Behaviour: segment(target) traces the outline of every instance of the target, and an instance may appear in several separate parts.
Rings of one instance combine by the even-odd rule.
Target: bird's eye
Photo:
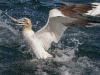
[[[24,21],[27,25],[28,24],[28,20],[26,19],[24,19]]]
[[[28,22],[26,21],[28,20],[24,19],[25,22]]]

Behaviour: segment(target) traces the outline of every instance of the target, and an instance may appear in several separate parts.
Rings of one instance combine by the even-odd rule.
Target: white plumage
[[[99,15],[100,17],[100,3],[93,3],[91,4],[97,5],[96,8],[91,9],[93,10],[87,11],[89,12],[85,14],[93,16],[98,16]]]
[[[84,14],[88,15],[95,16],[99,14],[100,14],[98,11],[96,15],[96,11],[95,13],[94,10],[99,11],[100,7],[100,4],[99,6],[96,2],[95,4],[83,4],[68,6],[58,8],[50,10],[49,15],[48,21],[46,25],[41,29],[39,31],[35,32],[32,29],[32,24],[30,19],[26,18],[19,19],[17,20],[8,15],[13,21],[18,22],[17,26],[18,25],[22,25],[23,26],[23,30],[22,33],[25,40],[28,45],[32,50],[38,59],[43,59],[48,58],[53,56],[46,51],[47,50],[50,48],[52,42],[58,43],[58,42],[62,36],[67,27],[72,26],[85,26],[86,24],[93,23],[100,23],[98,22],[89,20],[82,18],[81,14],[82,15]]]

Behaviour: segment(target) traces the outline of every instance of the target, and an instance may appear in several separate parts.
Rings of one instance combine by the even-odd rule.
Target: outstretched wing
[[[41,40],[43,44],[45,49],[48,50],[48,49],[51,45],[52,42],[56,42],[57,43],[60,39],[67,27],[72,26],[84,26],[89,23],[96,23],[98,22],[94,21],[87,20],[81,17],[81,16],[83,13],[87,13],[87,11],[92,10],[92,7],[93,9],[95,5],[89,4],[79,4],[81,5],[76,5],[61,7],[56,9],[52,9],[49,13],[49,18],[47,24],[40,30],[36,32],[36,37],[40,39]]]

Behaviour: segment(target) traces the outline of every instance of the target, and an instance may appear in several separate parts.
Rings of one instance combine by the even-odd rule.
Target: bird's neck
[[[23,28],[22,32],[24,36],[30,36],[35,34],[35,33],[32,29],[31,27],[26,27],[24,28]]]
[[[22,34],[29,35],[27,34],[32,35],[34,34],[34,31],[32,29],[32,23],[30,23],[30,24],[24,27],[22,32],[24,33]]]

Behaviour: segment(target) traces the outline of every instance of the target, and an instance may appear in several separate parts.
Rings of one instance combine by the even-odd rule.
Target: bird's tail
[[[100,17],[100,3],[90,3],[92,4],[94,8],[91,10],[90,10],[86,13],[85,14],[87,15]]]

